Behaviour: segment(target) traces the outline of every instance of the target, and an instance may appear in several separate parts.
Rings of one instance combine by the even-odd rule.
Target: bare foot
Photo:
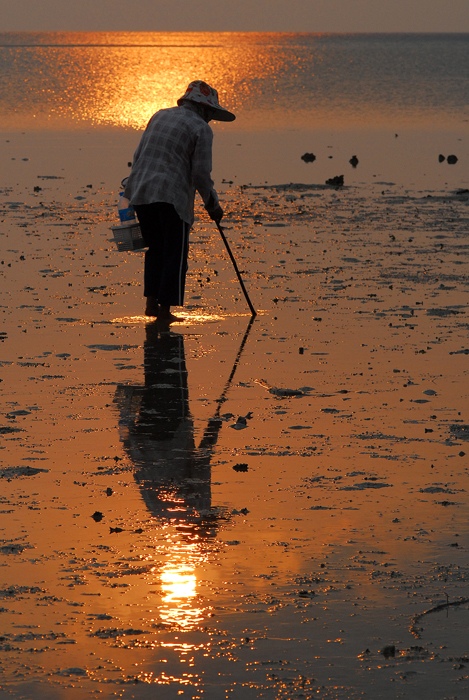
[[[159,313],[160,309],[160,308],[156,299],[152,297],[147,297],[145,313],[146,316],[157,317]]]
[[[163,312],[160,310],[157,316],[158,323],[159,322],[160,322],[164,324],[170,324],[176,322],[181,322],[185,319],[182,317],[177,316],[169,312]]]
[[[158,322],[165,324],[169,324],[180,321],[179,322],[184,320],[183,317],[176,316],[170,312],[170,306],[159,304],[158,309],[157,318]]]

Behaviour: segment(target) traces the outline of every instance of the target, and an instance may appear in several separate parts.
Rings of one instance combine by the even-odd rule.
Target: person
[[[190,83],[185,93],[177,102],[177,106],[160,110],[151,117],[135,152],[130,174],[125,185],[125,194],[134,208],[140,225],[142,236],[148,248],[145,254],[144,271],[144,295],[146,299],[145,314],[169,323],[180,319],[171,313],[171,306],[183,306],[190,232],[194,219],[194,207],[196,190],[200,195],[206,210],[213,221],[219,223],[224,215],[211,175],[213,131],[209,125],[210,120],[234,121],[235,115],[220,105],[217,91],[202,80],[197,80]]]

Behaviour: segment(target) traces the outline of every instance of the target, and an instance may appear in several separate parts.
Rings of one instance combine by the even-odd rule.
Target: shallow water
[[[0,698],[206,698],[325,698],[461,698],[467,695],[468,468],[467,363],[467,37],[371,37],[286,35],[147,35],[54,35],[2,35],[0,92],[3,153],[0,230],[0,382],[0,531]],[[215,125],[214,176],[224,204],[226,232],[258,316],[253,320],[217,232],[200,210],[194,227],[184,322],[164,331],[142,315],[142,253],[118,253],[111,238],[117,188],[138,141],[138,131],[155,108],[173,103],[192,75],[194,57],[239,119],[232,125]],[[344,188],[325,186],[326,179],[344,174]],[[302,161],[304,152],[315,152],[315,162]]]
[[[464,697],[467,692],[467,424],[467,193],[446,185],[430,190],[422,176],[415,186],[372,180],[335,189],[324,185],[223,184],[226,232],[258,315],[253,322],[217,232],[200,211],[193,235],[185,321],[165,333],[142,316],[141,253],[123,254],[114,249],[109,228],[114,221],[114,168],[120,156],[113,134],[67,136],[50,159],[47,140],[9,135],[10,183],[1,189],[1,366],[0,455],[2,462],[0,577],[2,698],[171,698],[367,698]]]

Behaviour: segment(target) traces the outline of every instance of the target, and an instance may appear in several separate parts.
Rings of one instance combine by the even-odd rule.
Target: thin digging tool
[[[235,271],[241,286],[242,290],[251,312],[253,318],[258,314],[257,313],[253,306],[246,289],[240,273],[235,259],[233,255],[225,235],[224,231],[219,222],[216,222],[217,227],[224,243],[231,260]]]

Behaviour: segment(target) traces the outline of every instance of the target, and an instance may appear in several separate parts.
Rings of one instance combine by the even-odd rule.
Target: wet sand
[[[105,131],[69,135],[52,133],[3,135],[6,168],[1,185],[1,404],[0,698],[159,698],[248,699],[464,698],[468,691],[468,395],[467,243],[469,186],[463,158],[454,167],[431,159],[407,169],[384,150],[378,167],[359,152],[360,165],[352,170],[344,144],[328,159],[326,136],[317,163],[302,164],[299,156],[311,147],[284,145],[284,176],[276,148],[259,161],[254,136],[248,144],[220,131],[214,174],[226,208],[225,229],[258,316],[253,321],[216,229],[200,209],[193,233],[184,322],[165,330],[142,316],[142,253],[118,253],[111,238],[117,188],[136,141],[134,134]],[[345,187],[325,186],[325,178],[345,173]],[[441,150],[456,146],[449,136]]]

